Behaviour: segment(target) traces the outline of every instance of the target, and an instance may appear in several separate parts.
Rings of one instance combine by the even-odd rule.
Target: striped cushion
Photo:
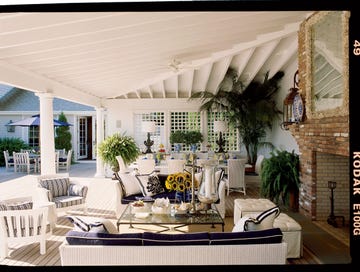
[[[0,203],[0,211],[6,211],[7,209],[7,208],[6,204],[2,203]]]
[[[80,196],[85,197],[87,193],[88,189],[88,187],[83,185],[73,184],[69,184],[68,191],[68,195],[71,196]]]
[[[21,202],[17,203],[6,204],[7,210],[21,210],[32,209],[33,207],[33,202],[29,201],[25,202]]]
[[[240,244],[261,244],[278,243],[282,242],[283,235],[280,228],[271,228],[273,229],[261,230],[257,231],[235,232],[209,232],[210,238],[210,245],[217,245]]]
[[[69,245],[142,245],[142,233],[133,233],[113,234],[103,233],[87,232],[83,232],[72,230],[66,234],[66,239]]]
[[[147,232],[143,232],[143,245],[199,245],[209,245],[210,239],[209,241],[209,236],[208,232],[187,233],[181,234],[167,234]]]
[[[68,196],[60,196],[53,199],[53,202],[55,202],[56,208],[60,208],[67,207],[75,205],[79,205],[85,203],[85,198],[78,196],[72,196],[74,197]]]
[[[68,177],[64,178],[59,178],[41,179],[39,182],[41,186],[47,189],[51,192],[52,196],[55,197],[67,195],[70,182]]]

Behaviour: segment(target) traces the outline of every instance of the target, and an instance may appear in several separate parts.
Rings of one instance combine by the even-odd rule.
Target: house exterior
[[[39,98],[33,92],[6,85],[0,83],[0,138],[21,138],[26,143],[32,146],[37,146],[39,142],[39,133],[38,128],[22,127],[15,126],[8,130],[6,124],[27,118],[39,113]],[[55,98],[53,102],[54,111],[53,112],[54,119],[57,119],[60,113],[64,113],[68,121],[72,126],[69,127],[72,137],[72,146],[75,160],[88,159],[96,159],[95,146],[96,139],[95,138],[95,111],[93,107],[88,106],[66,100]]]

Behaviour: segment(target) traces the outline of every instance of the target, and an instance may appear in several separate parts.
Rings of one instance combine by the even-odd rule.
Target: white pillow
[[[165,192],[165,190],[160,181],[156,173],[155,173],[148,175],[149,174],[139,175],[135,175],[138,181],[139,186],[144,197],[145,196],[153,196],[157,194]]]
[[[232,232],[241,232],[245,231],[244,229],[245,221],[251,218],[251,216],[244,216],[243,218],[242,216],[234,226],[232,230]]]
[[[141,194],[142,192],[135,174],[131,173],[118,173],[119,181],[121,185],[123,191],[123,195],[126,197],[132,195]]]

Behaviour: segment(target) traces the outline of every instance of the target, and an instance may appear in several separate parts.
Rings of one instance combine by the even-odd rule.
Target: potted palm
[[[299,156],[294,151],[290,152],[276,149],[270,152],[270,157],[263,160],[262,166],[260,174],[261,180],[261,185],[260,192],[262,196],[270,199],[277,203],[281,200],[283,205],[287,206],[293,211],[298,211],[298,195],[300,183],[299,172]]]
[[[118,162],[115,156],[121,156],[125,164],[126,165],[136,160],[140,153],[140,150],[137,145],[133,137],[124,134],[116,133],[107,138],[99,144],[98,149],[98,153],[100,157],[104,163],[110,166],[113,172],[117,172],[120,170]]]
[[[245,87],[243,83],[240,81],[236,70],[230,67],[215,94],[209,91],[196,92],[189,99],[200,99],[202,103],[198,111],[216,111],[226,113],[230,125],[238,129],[241,139],[247,152],[248,159],[248,163],[254,165],[257,159],[257,152],[259,147],[268,147],[272,149],[273,145],[269,142],[264,141],[267,130],[272,128],[272,124],[275,118],[280,118],[282,111],[276,107],[275,95],[279,89],[278,83],[284,74],[282,71],[277,72],[272,78],[268,78],[269,73],[266,74],[263,82],[253,81]]]

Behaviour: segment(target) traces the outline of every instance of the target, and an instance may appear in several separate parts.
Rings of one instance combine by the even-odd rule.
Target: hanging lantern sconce
[[[289,93],[288,94],[285,98],[283,104],[283,121],[281,124],[281,128],[284,130],[289,130],[288,126],[294,123],[298,123],[302,121],[304,108],[303,103],[298,87],[298,72],[297,70],[294,76],[294,87],[289,89]]]

